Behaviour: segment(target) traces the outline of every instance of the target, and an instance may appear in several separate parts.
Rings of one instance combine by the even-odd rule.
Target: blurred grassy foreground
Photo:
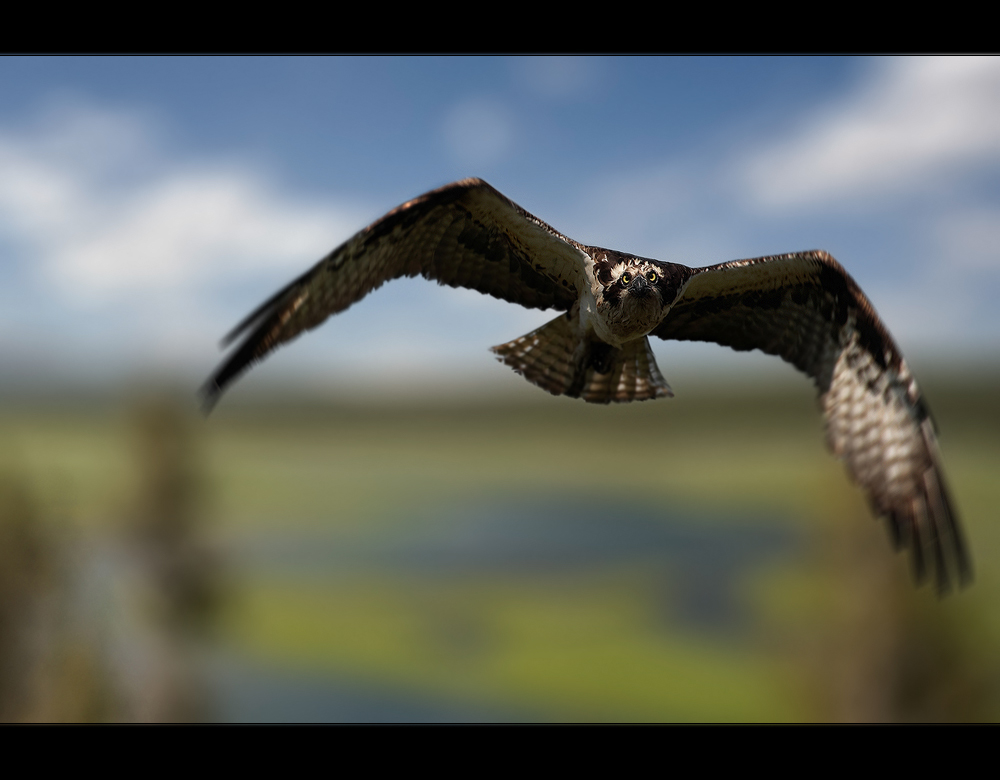
[[[1000,715],[1000,527],[1000,416],[995,378],[924,384],[939,426],[945,465],[977,566],[974,586],[944,599],[911,584],[908,565],[823,444],[822,423],[807,383],[777,390],[729,388],[724,394],[686,387],[677,399],[608,408],[537,394],[528,403],[482,399],[445,404],[323,403],[279,399],[223,403],[206,421],[165,400],[71,403],[8,401],[0,410],[0,713],[5,720],[412,720],[793,721],[996,720]]]

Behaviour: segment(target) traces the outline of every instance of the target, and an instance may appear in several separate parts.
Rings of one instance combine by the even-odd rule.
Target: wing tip
[[[898,551],[909,549],[913,581],[920,586],[932,578],[938,597],[948,595],[957,586],[958,591],[971,585],[974,579],[972,562],[960,526],[938,472],[931,468],[925,476],[923,490],[905,506],[876,512],[886,518],[894,549]]]
[[[273,347],[267,347],[261,349],[263,326],[244,340],[241,344],[210,377],[199,389],[197,393],[201,401],[200,405],[204,416],[210,414],[227,388],[246,371],[263,358]]]
[[[217,404],[225,390],[241,375],[271,350],[274,345],[267,345],[266,334],[273,328],[273,324],[265,320],[256,330],[247,335],[243,341],[201,386],[197,391],[203,415],[208,416]]]
[[[222,389],[214,375],[200,387],[197,392],[201,412],[206,418],[210,415],[221,397]]]
[[[922,483],[922,493],[934,535],[933,543],[938,573],[937,582],[939,595],[950,591],[952,573],[957,580],[959,589],[966,587],[973,582],[973,567],[964,536],[944,479],[931,421],[927,419],[923,424],[928,450],[931,454],[931,466],[924,473]]]

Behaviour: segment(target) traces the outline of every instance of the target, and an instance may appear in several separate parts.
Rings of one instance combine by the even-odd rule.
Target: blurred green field
[[[862,497],[824,447],[821,421],[809,385],[712,391],[687,387],[673,400],[602,408],[540,394],[530,403],[485,399],[408,405],[264,398],[222,405],[208,420],[174,413],[173,457],[197,482],[199,531],[219,553],[229,592],[211,641],[231,653],[263,665],[405,692],[406,696],[503,709],[526,719],[608,721],[993,720],[1000,715],[1000,582],[993,564],[1000,546],[994,510],[1000,501],[1000,422],[994,378],[924,384],[940,430],[944,461],[977,567],[974,586],[944,599],[911,584],[908,561],[892,552],[885,530],[871,520]],[[147,402],[42,405],[11,401],[0,409],[0,468],[28,485],[47,518],[75,539],[119,534],[141,490],[144,457],[135,445],[136,416]],[[543,539],[552,560],[531,557],[536,513],[561,502],[578,504],[595,541],[576,557],[560,558],[560,550],[579,547],[572,511]],[[618,549],[614,528],[622,529],[666,541]],[[740,552],[740,540],[763,532],[760,552]],[[512,542],[501,534],[507,516],[522,535]],[[672,551],[672,539],[686,540],[698,556]],[[484,526],[483,515],[498,507],[508,514]],[[471,539],[468,560],[453,540]]]

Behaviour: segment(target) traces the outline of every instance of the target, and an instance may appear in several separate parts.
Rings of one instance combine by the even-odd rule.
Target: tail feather
[[[626,402],[673,396],[672,390],[659,371],[647,337],[627,343],[618,351],[610,371],[602,374],[590,368],[587,373],[587,381],[583,390],[580,394],[586,401],[595,403]]]
[[[555,395],[566,394],[571,387],[577,371],[578,356],[576,355],[579,339],[566,315],[561,315],[549,323],[513,341],[491,348],[499,360],[512,368],[534,384]]]
[[[492,348],[499,360],[512,368],[531,382],[553,394],[581,398],[592,403],[626,402],[673,396],[672,392],[657,367],[648,341],[645,337],[629,343],[617,350],[606,344],[581,337],[571,316],[561,315],[549,323],[515,340]]]

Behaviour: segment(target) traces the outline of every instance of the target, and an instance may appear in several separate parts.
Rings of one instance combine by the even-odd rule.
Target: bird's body
[[[420,275],[446,285],[473,289],[529,308],[561,310],[560,316],[528,334],[493,349],[500,360],[546,391],[599,403],[654,399],[672,394],[656,363],[647,338],[712,341],[740,350],[757,349],[780,356],[814,379],[826,418],[829,444],[868,495],[875,513],[887,517],[896,546],[911,548],[918,580],[923,578],[930,559],[939,587],[945,589],[954,575],[963,583],[971,577],[971,567],[944,482],[933,425],[916,383],[893,340],[858,285],[830,255],[817,251],[743,260],[697,269],[578,243],[533,216],[481,180],[467,179],[425,194],[398,207],[344,243],[253,312],[227,338],[227,342],[246,334],[234,352],[203,388],[209,407],[239,374],[279,345],[316,326],[393,278]]]

